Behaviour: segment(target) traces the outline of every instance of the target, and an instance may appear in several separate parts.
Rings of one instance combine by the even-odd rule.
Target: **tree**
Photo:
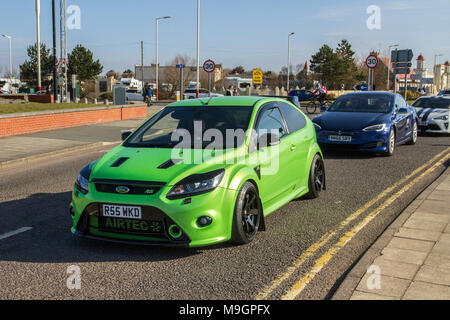
[[[165,94],[161,87],[162,83],[160,81],[160,89],[159,87],[160,96],[165,96],[166,94],[168,99],[174,96],[176,91],[180,89],[180,70],[176,68],[176,64],[183,64],[187,67],[183,70],[183,82],[186,89],[189,81],[195,81],[196,77],[196,71],[191,70],[188,66],[192,66],[195,65],[195,60],[187,55],[177,55],[164,69],[161,79],[164,79],[165,82],[172,85],[171,90],[168,90]]]
[[[115,71],[116,70],[111,70],[106,73],[106,77],[113,77],[115,79],[120,79],[120,73]]]
[[[233,70],[232,68],[231,74],[244,74],[245,72],[245,68],[244,70],[243,66],[239,66],[235,67]]]
[[[128,69],[124,71],[122,75],[123,78],[135,78],[135,74],[132,70]]]
[[[69,75],[78,75],[80,80],[94,80],[103,70],[103,66],[101,65],[99,60],[94,61],[92,52],[81,45],[77,45],[73,50],[68,56],[68,61],[69,65],[68,70]]]
[[[27,82],[31,87],[37,87],[37,74],[38,70],[37,65],[37,43],[33,45],[27,47],[27,54],[30,60],[26,60],[20,67],[20,77],[21,81]],[[44,43],[41,43],[40,48],[41,72],[42,86],[49,85],[52,81],[53,56],[50,49],[48,49]]]

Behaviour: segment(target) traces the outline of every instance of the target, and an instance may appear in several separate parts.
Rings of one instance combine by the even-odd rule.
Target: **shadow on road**
[[[0,261],[11,261],[40,263],[101,262],[121,261],[152,262],[178,259],[202,253],[202,251],[228,247],[228,244],[199,249],[163,247],[141,246],[107,242],[76,237],[70,231],[72,221],[68,209],[71,198],[71,192],[65,192],[54,194],[35,194],[25,199],[0,203],[0,219],[8,219],[13,220],[16,227],[19,220],[21,227],[32,227],[32,230],[1,240],[0,245]],[[14,228],[5,232],[18,229]]]

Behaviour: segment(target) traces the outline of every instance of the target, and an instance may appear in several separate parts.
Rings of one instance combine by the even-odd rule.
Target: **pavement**
[[[138,127],[145,119],[137,119],[109,122],[91,125],[66,128],[62,129],[8,137],[0,138],[0,148],[2,151],[0,154],[0,168],[41,158],[51,156],[59,156],[65,153],[76,152],[101,146],[119,143],[121,139],[120,132]],[[147,114],[148,117],[162,109],[162,105],[149,107]]]
[[[445,173],[416,198],[386,230],[360,259],[348,274],[333,297],[333,300],[450,300],[450,168]]]

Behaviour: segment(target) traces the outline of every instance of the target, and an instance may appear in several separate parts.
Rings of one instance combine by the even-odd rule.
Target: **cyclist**
[[[314,98],[315,97],[317,93],[319,93],[317,97],[318,100],[321,106],[324,105],[324,102],[327,97],[328,92],[326,88],[325,87],[320,85],[320,83],[316,83],[315,89],[316,89],[312,94],[312,98]]]

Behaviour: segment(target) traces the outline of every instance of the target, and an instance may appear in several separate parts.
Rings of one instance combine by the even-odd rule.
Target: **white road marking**
[[[0,235],[0,240],[2,240],[13,236],[30,230],[33,228],[31,227],[24,227],[17,230]]]

